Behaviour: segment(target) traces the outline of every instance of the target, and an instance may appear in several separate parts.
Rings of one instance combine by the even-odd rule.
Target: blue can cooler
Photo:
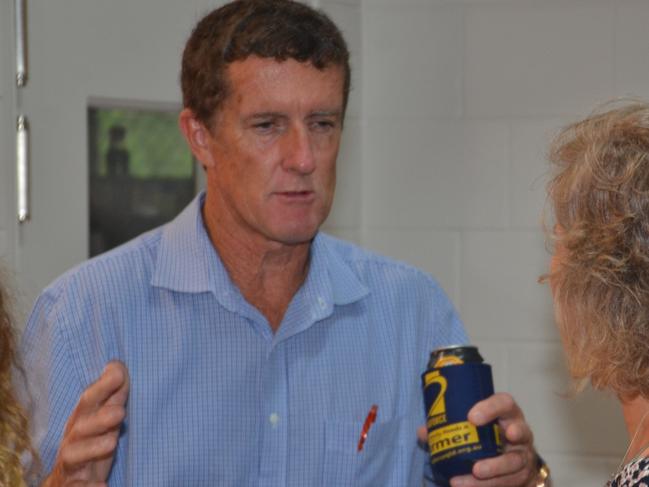
[[[473,465],[476,461],[501,454],[503,450],[499,429],[495,421],[479,428],[468,422],[467,417],[469,410],[478,402],[492,395],[494,391],[491,367],[483,361],[476,347],[460,346],[441,349],[433,351],[427,370],[422,376],[423,389],[427,415],[428,443],[432,470],[435,481],[441,485],[448,485],[452,477],[471,473]]]

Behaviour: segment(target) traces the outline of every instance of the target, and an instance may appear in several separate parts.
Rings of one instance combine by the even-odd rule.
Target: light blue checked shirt
[[[278,331],[273,334],[265,318],[245,300],[231,281],[205,231],[200,210],[202,194],[172,222],[63,275],[41,294],[30,317],[23,342],[26,363],[33,388],[36,438],[46,472],[52,468],[65,423],[83,390],[98,377],[108,361],[118,358],[129,368],[131,385],[126,418],[108,485],[113,486],[237,486],[395,486],[421,486],[427,453],[417,446],[416,430],[425,420],[420,378],[432,348],[468,341],[460,320],[439,286],[424,273],[319,233],[313,243],[308,278],[292,300]],[[357,451],[362,425],[373,403],[379,412],[362,451]]]

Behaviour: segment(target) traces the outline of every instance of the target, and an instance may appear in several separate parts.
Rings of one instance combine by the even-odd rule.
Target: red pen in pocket
[[[360,452],[362,450],[370,428],[376,419],[378,409],[378,405],[374,404],[370,409],[364,423],[362,428],[357,450]]]

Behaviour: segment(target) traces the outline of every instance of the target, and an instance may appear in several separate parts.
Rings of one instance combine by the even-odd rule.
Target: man
[[[338,29],[327,17],[291,0],[239,0],[218,9],[200,21],[184,49],[182,75],[184,105],[179,124],[189,146],[206,171],[207,189],[174,221],[64,275],[42,294],[30,319],[24,343],[30,368],[42,371],[47,390],[35,397],[44,434],[37,437],[50,487],[66,485],[205,486],[420,486],[428,456],[416,439],[425,418],[419,378],[431,349],[468,340],[456,313],[437,284],[425,274],[317,232],[330,210],[335,184],[335,169],[349,87],[348,51]],[[507,454],[475,464],[474,475],[455,479],[453,486],[536,486],[537,473],[531,433],[512,397],[500,393],[474,407],[468,419],[479,424],[498,418],[508,440]],[[377,404],[377,417],[360,451],[357,446],[365,416]]]

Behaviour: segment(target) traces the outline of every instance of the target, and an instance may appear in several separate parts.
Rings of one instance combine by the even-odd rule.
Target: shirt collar
[[[211,243],[204,224],[201,210],[206,194],[202,192],[171,222],[163,227],[155,268],[151,282],[153,286],[161,287],[180,292],[193,293],[212,292],[223,305],[232,310],[240,308],[242,297],[232,282],[218,254]],[[321,311],[330,314],[333,305],[345,305],[356,301],[368,294],[369,290],[358,278],[351,268],[333,248],[333,239],[320,233],[314,239],[311,249],[309,274],[299,293],[317,299]]]
[[[353,303],[361,299],[369,293],[368,288],[360,281],[351,268],[336,251],[334,241],[326,235],[320,233],[314,238],[311,248],[311,258],[308,275],[304,283],[293,298],[280,327],[274,338],[275,343],[284,340],[307,329],[317,322],[325,319],[332,315],[336,304],[340,306]]]
[[[203,191],[171,222],[163,227],[162,234],[151,284],[155,286],[162,287],[181,292],[196,293],[214,291],[214,280],[212,276],[216,274],[228,276],[222,263],[210,240],[204,225],[201,211],[204,201],[205,195]]]
[[[311,250],[311,259],[309,277],[305,284],[309,284],[310,278],[318,279],[322,282],[315,284],[325,290],[333,305],[346,305],[361,299],[369,293],[369,289],[361,282],[348,263],[335,251],[332,238],[319,232],[314,239]]]

